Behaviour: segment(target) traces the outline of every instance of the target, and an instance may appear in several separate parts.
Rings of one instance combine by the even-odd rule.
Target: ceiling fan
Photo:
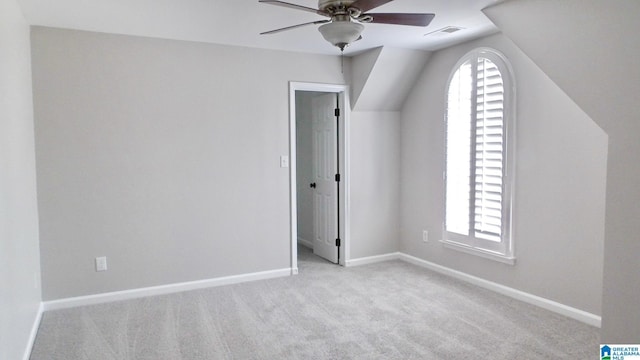
[[[364,29],[363,23],[373,23],[399,25],[405,25],[427,27],[435,15],[426,13],[366,13],[369,11],[394,0],[319,0],[317,9],[275,0],[259,0],[259,2],[274,5],[310,12],[330,18],[286,27],[261,33],[261,35],[272,34],[305,26],[322,24],[318,29],[326,40],[343,51],[346,46],[362,38],[361,34]]]

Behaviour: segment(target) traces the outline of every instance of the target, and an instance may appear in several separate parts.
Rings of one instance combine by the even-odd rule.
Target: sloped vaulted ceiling
[[[420,73],[429,59],[430,53],[423,51],[381,47],[354,57],[352,61],[353,72],[352,79],[352,109],[358,111],[399,111]]]

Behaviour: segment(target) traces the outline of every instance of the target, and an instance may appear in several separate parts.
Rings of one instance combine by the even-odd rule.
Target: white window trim
[[[440,241],[444,247],[450,249],[481,257],[510,265],[515,265],[517,259],[512,255],[504,255],[500,253],[494,252],[480,248],[470,246],[470,245],[449,240],[440,240]]]
[[[505,155],[505,168],[504,177],[505,189],[503,197],[504,201],[505,229],[506,241],[503,247],[505,251],[496,251],[477,246],[478,241],[472,235],[466,237],[470,239],[465,242],[461,242],[458,234],[447,233],[445,222],[442,223],[442,239],[440,243],[446,248],[515,266],[516,260],[514,242],[514,221],[513,214],[515,195],[515,182],[516,100],[516,89],[514,73],[510,63],[502,53],[492,48],[481,47],[472,50],[459,59],[449,74],[445,94],[445,110],[448,108],[448,97],[451,81],[457,70],[468,60],[481,56],[490,60],[499,68],[503,78],[505,94],[504,105],[504,113],[506,134],[505,139],[506,146]],[[445,148],[443,163],[446,169],[447,153]],[[446,214],[446,195],[443,204],[443,214]],[[447,129],[447,116],[445,111],[444,122]],[[443,175],[443,185],[446,186],[446,177]],[[445,169],[442,174],[447,174]]]

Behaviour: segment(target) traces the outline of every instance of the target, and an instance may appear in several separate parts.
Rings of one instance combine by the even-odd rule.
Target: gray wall
[[[40,270],[38,232],[38,216],[36,194],[36,175],[34,146],[29,29],[15,0],[0,0],[0,359],[21,359],[29,344],[30,333],[36,318],[41,298],[40,291]]]
[[[416,86],[405,104],[402,116],[402,183],[401,250],[414,256],[595,314],[601,315],[604,229],[604,210],[606,177],[607,135],[526,56],[503,35],[495,35],[480,40],[445,49],[433,54]],[[489,46],[504,53],[514,68],[517,91],[516,175],[514,213],[514,235],[516,266],[511,266],[444,248],[438,241],[442,235],[443,210],[444,132],[445,84],[455,63],[467,52],[479,46]],[[430,231],[430,242],[422,243],[422,229]]]
[[[290,267],[288,169],[279,168],[279,155],[288,154],[288,82],[292,80],[328,83],[344,83],[339,57],[311,55],[36,27],[32,29],[32,44],[43,281],[43,296],[46,300]],[[94,272],[95,256],[108,256],[108,272]]]
[[[640,33],[640,22],[636,21],[640,10],[640,2],[633,0],[565,0],[561,2],[531,0],[510,1],[488,10],[487,15],[526,53],[587,113],[608,133],[609,141],[606,199],[606,218],[602,332],[601,341],[605,343],[637,343],[640,332],[640,285],[638,279],[640,267],[637,257],[640,250],[640,142],[637,137],[640,132],[640,68],[637,61],[640,56],[640,43],[635,35]],[[543,27],[537,19],[545,19]]]
[[[379,255],[398,251],[400,236],[400,109],[429,58],[429,52],[380,47],[360,54],[352,58],[351,82],[353,99],[350,129],[351,137],[350,169],[351,173],[351,239],[350,254],[352,259]]]
[[[354,111],[351,115],[350,131],[351,135],[351,192],[351,239],[350,254],[352,259],[395,252],[398,250],[399,241],[400,199],[400,112],[370,112]]]

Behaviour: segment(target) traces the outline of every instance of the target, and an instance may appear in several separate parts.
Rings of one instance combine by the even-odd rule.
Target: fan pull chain
[[[344,51],[345,50],[341,49],[341,73],[344,74]]]

